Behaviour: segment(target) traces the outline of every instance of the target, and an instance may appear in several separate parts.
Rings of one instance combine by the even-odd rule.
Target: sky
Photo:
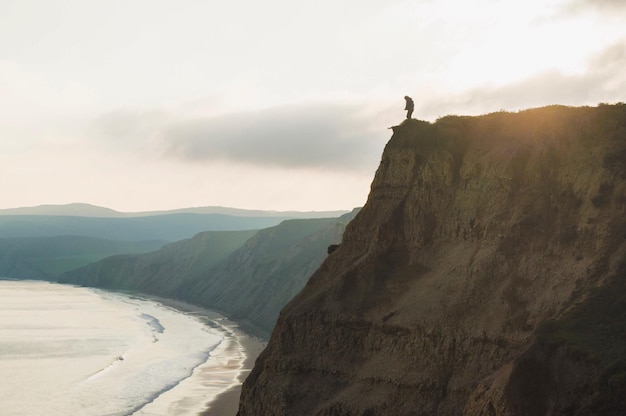
[[[392,125],[399,124],[405,117],[403,96],[410,95],[415,100],[414,118],[431,121],[449,114],[474,115],[559,104],[577,106],[626,101],[626,1],[620,0],[366,0],[266,1],[168,0],[0,0],[0,208],[83,202],[128,212],[211,206],[274,210],[342,210],[364,205]]]

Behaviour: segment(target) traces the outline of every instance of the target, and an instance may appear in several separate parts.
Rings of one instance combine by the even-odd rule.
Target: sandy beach
[[[226,392],[232,397],[232,391],[240,385],[262,344],[239,329],[239,325],[219,314],[184,304],[134,293],[117,293],[104,290],[36,281],[0,281],[0,373],[11,375],[3,380],[0,395],[1,415],[64,416],[69,415],[198,416],[210,408],[209,404]],[[222,415],[236,414],[238,405],[236,400],[218,401]]]
[[[242,384],[253,367],[256,359],[267,343],[257,338],[242,334],[239,338],[242,347],[245,352],[246,356],[243,366],[240,370],[240,374],[238,378],[239,384],[233,386],[224,392],[218,395],[212,402],[208,403],[208,408],[200,416],[235,416],[237,413]]]
[[[217,366],[211,365],[211,360],[207,361],[208,366],[201,370],[212,373],[207,378],[215,380],[215,374],[224,375],[206,387],[212,389],[223,387],[224,391],[218,394],[206,404],[206,408],[198,414],[202,416],[233,416],[237,415],[241,385],[253,367],[256,359],[265,346],[266,341],[246,333],[240,329],[237,323],[218,313],[210,310],[180,301],[145,295],[148,298],[188,314],[196,316],[204,320],[224,336],[224,344],[221,349],[222,354],[232,355],[233,359]],[[236,358],[243,356],[243,360]]]

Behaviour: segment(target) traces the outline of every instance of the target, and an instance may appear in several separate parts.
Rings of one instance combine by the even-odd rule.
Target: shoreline
[[[218,312],[188,303],[183,301],[146,294],[136,294],[140,297],[155,301],[184,313],[198,317],[205,321],[208,326],[216,324],[221,328],[214,328],[226,336],[233,337],[229,341],[225,338],[222,342],[230,341],[235,343],[244,357],[243,361],[238,368],[238,374],[232,386],[228,387],[205,404],[205,408],[197,416],[234,416],[238,413],[240,391],[243,383],[253,367],[257,357],[265,347],[267,342],[258,337],[245,332],[238,323]]]
[[[211,401],[207,404],[207,408],[198,416],[233,416],[237,415],[239,407],[239,402],[242,385],[253,367],[257,357],[265,347],[266,342],[244,335],[244,338],[239,340],[242,348],[246,357],[240,370],[239,376],[237,377],[238,383],[219,394]]]
[[[160,393],[152,400],[131,411],[137,416],[169,415],[174,416],[235,416],[238,412],[241,387],[251,370],[260,352],[265,348],[267,341],[245,331],[239,323],[216,311],[182,301],[134,291],[121,291],[53,282],[27,279],[8,279],[0,278],[0,281],[23,283],[37,283],[70,287],[89,291],[99,296],[103,302],[120,300],[138,309],[143,302],[162,305],[151,312],[158,315],[160,309],[169,309],[163,316],[168,327],[176,319],[182,319],[181,326],[190,318],[197,320],[196,335],[203,339],[200,331],[206,331],[217,344],[209,340],[206,346],[207,355],[202,363],[194,367],[190,375]],[[61,395],[57,397],[56,389],[52,389],[50,394],[60,406],[72,406],[67,400],[78,400]],[[75,379],[61,380],[70,388],[75,388],[77,384]],[[103,295],[103,292],[123,295],[128,301]],[[79,381],[90,375],[90,371],[82,373],[77,369]],[[195,342],[193,351],[202,351],[203,345]],[[182,340],[186,338],[186,332],[173,332]],[[44,382],[41,386],[42,393],[47,386]],[[140,320],[140,324],[146,324],[145,319]],[[152,324],[151,329],[160,332]],[[46,287],[44,291],[55,290]],[[172,314],[181,315],[176,318]],[[91,397],[99,398],[97,394]],[[180,326],[173,326],[174,330]],[[96,365],[96,369],[102,366]]]

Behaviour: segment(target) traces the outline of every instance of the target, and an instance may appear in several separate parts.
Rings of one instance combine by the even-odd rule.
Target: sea
[[[200,414],[211,400],[237,383],[238,370],[245,358],[241,348],[233,348],[237,339],[227,325],[221,325],[218,318],[212,319],[179,311],[153,300],[100,290],[45,282],[0,280],[0,414],[4,416],[62,416],[73,415],[92,416],[153,415],[188,416]]]

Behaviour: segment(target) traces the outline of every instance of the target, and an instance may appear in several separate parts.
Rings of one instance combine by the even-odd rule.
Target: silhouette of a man
[[[414,104],[413,100],[409,96],[405,96],[404,98],[406,102],[405,109],[406,111],[407,109],[407,117],[405,118],[409,119],[411,118],[414,108]]]

